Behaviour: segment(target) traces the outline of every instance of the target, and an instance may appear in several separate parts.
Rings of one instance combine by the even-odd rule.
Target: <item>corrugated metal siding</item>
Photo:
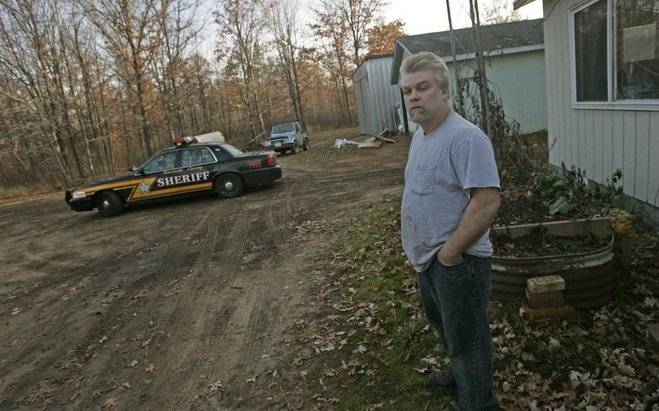
[[[360,65],[353,75],[353,78],[358,118],[360,128],[360,132],[365,133],[366,123],[370,116],[369,110],[370,104],[368,104],[369,97],[367,75],[367,71],[365,65]]]
[[[368,66],[369,78],[373,84],[379,85],[371,88],[371,100],[373,104],[373,113],[374,123],[369,132],[375,134],[387,129],[395,131],[398,127],[396,116],[395,104],[401,104],[399,87],[388,84],[389,80],[391,68],[393,61],[393,56],[384,58],[373,59]]]
[[[577,0],[564,0],[555,5],[555,1],[544,0],[544,16],[550,15],[544,24],[549,144],[551,148],[548,162],[559,167],[563,161],[567,167],[574,165],[586,171],[587,177],[603,185],[616,169],[622,169],[625,194],[655,207],[659,207],[659,111],[573,109],[571,101],[571,84],[569,20],[569,9],[577,4]]]
[[[353,76],[356,94],[360,127],[360,132],[367,134],[377,134],[386,129],[397,130],[398,126],[395,110],[395,103],[401,104],[399,86],[389,84],[389,80],[393,56],[368,58],[356,71]]]

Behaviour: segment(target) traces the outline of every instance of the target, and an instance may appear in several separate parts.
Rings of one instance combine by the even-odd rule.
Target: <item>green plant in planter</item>
[[[548,211],[550,215],[558,214],[568,216],[588,219],[604,210],[614,208],[627,209],[628,205],[623,193],[622,185],[618,184],[622,178],[622,172],[618,169],[606,181],[606,185],[589,184],[586,175],[586,171],[574,166],[568,169],[563,162],[561,165],[562,171],[561,175],[557,175],[549,165],[535,170],[533,174],[533,185],[536,193],[549,202]]]

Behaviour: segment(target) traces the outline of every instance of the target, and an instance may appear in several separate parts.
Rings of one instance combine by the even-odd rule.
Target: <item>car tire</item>
[[[307,139],[304,140],[303,149],[304,151],[308,151],[310,147],[309,142],[309,140]]]
[[[224,174],[218,177],[215,184],[215,189],[219,196],[223,198],[231,198],[236,197],[242,194],[244,185],[241,177],[235,174],[230,173],[228,174]]]
[[[123,203],[120,196],[116,193],[112,191],[105,191],[98,194],[96,202],[96,206],[98,210],[99,214],[105,217],[110,217],[114,216],[118,214],[122,211],[123,207]]]
[[[293,154],[297,154],[299,151],[299,146],[296,139],[296,141],[294,143],[292,148],[291,151]]]

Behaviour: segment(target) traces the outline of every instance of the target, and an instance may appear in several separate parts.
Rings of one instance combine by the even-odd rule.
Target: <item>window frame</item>
[[[180,157],[178,153],[174,151],[167,151],[158,153],[146,162],[142,168],[145,174],[152,175],[169,171],[174,170],[181,167],[177,167],[177,163],[179,162],[179,157]],[[153,164],[157,165],[158,159],[165,156],[172,155],[170,154],[174,154],[174,163],[173,167],[163,168],[164,169],[159,168],[152,170],[148,170],[149,166]]]
[[[202,167],[211,164],[217,163],[219,161],[215,155],[212,150],[205,146],[197,147],[194,146],[182,149],[181,150],[181,163],[182,163],[184,153],[187,151],[189,152],[196,151],[204,151],[210,153],[212,160],[204,162],[197,164],[185,165],[181,164],[182,168],[187,168]]]
[[[607,34],[606,42],[607,46],[607,54],[606,58],[607,64],[607,101],[577,101],[576,45],[575,30],[575,14],[587,8],[600,0],[588,0],[578,4],[568,10],[569,46],[570,86],[570,92],[571,104],[573,109],[595,109],[630,110],[659,111],[659,99],[619,100],[615,100],[615,90],[614,86],[615,74],[614,38],[616,18],[615,11],[616,2],[622,0],[606,0],[607,8],[606,18]]]

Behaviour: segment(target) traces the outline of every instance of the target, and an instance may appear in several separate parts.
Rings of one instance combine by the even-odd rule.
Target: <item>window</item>
[[[170,151],[161,154],[153,158],[144,168],[145,173],[149,174],[163,171],[175,168],[176,159],[177,151]]]
[[[204,147],[188,149],[183,150],[181,159],[182,167],[188,167],[211,163],[216,161],[213,155],[210,150]]]
[[[574,70],[573,98],[578,103],[614,103],[626,104],[626,102],[641,103],[659,99],[659,45],[657,28],[659,24],[659,5],[656,0],[596,0],[571,11],[572,47],[572,59]]]
[[[285,133],[291,132],[295,130],[294,125],[293,123],[282,123],[275,125],[272,130],[272,134],[276,134]]]
[[[230,153],[233,157],[240,157],[244,155],[240,150],[230,145],[226,144],[222,145],[223,149]]]
[[[607,0],[599,0],[574,14],[574,32],[576,79],[576,91],[577,101],[607,101],[607,23]]]
[[[616,95],[618,99],[632,100],[659,99],[659,67],[658,44],[657,40],[658,34],[657,28],[659,21],[659,4],[654,0],[618,0],[616,6],[615,20],[616,68]]]

